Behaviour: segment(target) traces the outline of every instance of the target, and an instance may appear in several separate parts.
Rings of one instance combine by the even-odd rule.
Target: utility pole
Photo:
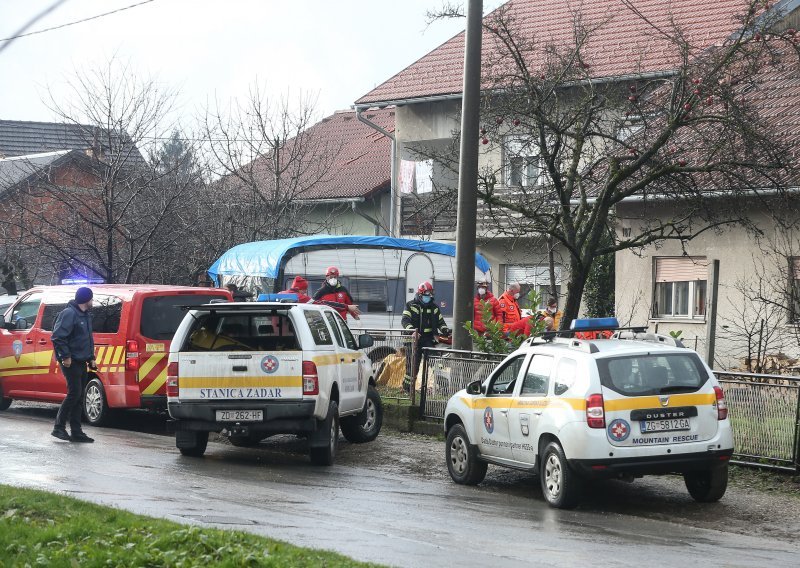
[[[466,29],[460,150],[457,219],[456,242],[456,272],[454,296],[454,317],[453,344],[455,349],[471,349],[471,339],[464,327],[465,322],[473,319],[473,292],[475,273],[478,157],[478,142],[480,99],[481,57],[483,0],[469,0]]]

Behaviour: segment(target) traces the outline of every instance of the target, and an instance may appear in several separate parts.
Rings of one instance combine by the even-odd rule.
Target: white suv
[[[586,340],[568,336],[529,340],[500,364],[483,383],[476,381],[450,398],[445,411],[446,453],[447,467],[455,483],[479,484],[485,476],[488,463],[537,472],[545,499],[552,507],[569,508],[578,504],[583,480],[593,478],[634,478],[649,474],[682,473],[689,493],[700,502],[718,501],[727,489],[728,463],[733,451],[732,431],[723,392],[709,367],[696,354],[672,338],[643,332],[618,330],[610,339]],[[598,321],[577,319],[573,324],[586,336],[600,328]]]
[[[176,445],[184,455],[198,457],[204,455],[210,431],[224,432],[233,444],[239,446],[253,445],[274,434],[290,433],[309,437],[311,462],[320,465],[332,465],[336,453],[340,423],[342,432],[349,441],[359,443],[375,440],[382,426],[382,402],[376,389],[370,360],[361,350],[373,344],[372,337],[365,333],[356,339],[336,311],[324,305],[264,302],[210,304],[191,308],[178,329],[171,344],[167,374],[168,411],[172,419],[168,424],[176,434]]]

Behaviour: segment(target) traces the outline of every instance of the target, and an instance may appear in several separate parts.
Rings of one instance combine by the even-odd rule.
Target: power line
[[[19,38],[43,33],[56,30],[81,23],[97,19],[143,5],[154,1],[156,0],[143,0],[143,1],[124,7],[104,13],[89,17],[44,29],[31,32],[14,35],[6,38],[0,39],[0,42],[4,42],[13,40]]]
[[[27,22],[19,29],[15,33],[15,35],[3,41],[8,41],[4,45],[0,46],[0,52],[1,52],[13,43],[13,39],[19,36],[38,21],[56,9],[67,0],[57,0],[48,8],[36,15]]]

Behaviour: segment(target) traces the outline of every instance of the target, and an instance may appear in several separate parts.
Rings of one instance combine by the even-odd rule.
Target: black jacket
[[[69,357],[76,361],[89,361],[94,359],[94,343],[92,333],[92,321],[89,312],[83,312],[74,300],[71,300],[63,311],[57,316],[51,338],[58,362]]]
[[[418,295],[406,304],[401,321],[402,327],[407,330],[417,330],[421,335],[430,336],[434,335],[437,330],[444,330],[447,326],[439,308],[433,300],[427,304],[422,303]]]

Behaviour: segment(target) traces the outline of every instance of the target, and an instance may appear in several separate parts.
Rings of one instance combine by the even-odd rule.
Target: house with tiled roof
[[[682,55],[660,30],[678,30],[697,51],[689,55],[695,58],[723,43],[740,29],[746,0],[719,0],[703,3],[686,0],[592,0],[512,0],[501,7],[504,21],[533,44],[554,46],[554,50],[532,49],[521,54],[528,68],[545,70],[560,46],[574,44],[579,36],[583,42],[580,51],[585,72],[580,80],[610,88],[626,89],[633,83],[673,76],[682,64]],[[451,197],[437,201],[437,188],[445,188],[441,195],[451,195],[456,183],[452,165],[440,163],[435,157],[452,152],[454,136],[460,129],[465,37],[462,32],[359,98],[354,105],[358,111],[395,106],[396,175],[398,231],[402,236],[433,236],[439,239],[455,238],[455,213]],[[758,246],[742,234],[733,238],[710,233],[697,241],[697,250],[687,251],[691,262],[670,260],[687,254],[677,242],[647,249],[637,256],[629,252],[617,253],[617,308],[619,315],[636,323],[649,322],[661,331],[681,331],[702,352],[705,348],[709,298],[704,284],[711,279],[711,259],[724,261],[723,278],[733,283],[745,268],[733,259],[756,252]],[[514,280],[545,290],[549,288],[547,242],[535,235],[505,232],[496,214],[489,216],[485,206],[478,205],[478,247],[492,263],[496,287],[501,289]],[[529,155],[504,141],[513,134],[510,116],[501,127],[483,124],[484,139],[480,143],[479,167],[497,173],[495,191],[535,190],[541,182],[533,172],[539,156]],[[491,73],[508,62],[491,13],[484,17],[482,49],[483,75],[483,96],[502,96],[503,86]],[[786,0],[758,8],[781,13],[781,29],[798,28],[798,1]],[[784,268],[782,278],[797,282],[800,291],[800,268]],[[789,98],[764,103],[782,106],[780,112],[798,112]],[[774,86],[780,89],[794,89],[793,69]],[[556,266],[556,281],[563,294],[566,265]],[[621,129],[637,127],[623,115],[617,118]],[[654,214],[651,210],[627,211],[631,215]],[[643,203],[625,202],[628,209],[641,208]],[[567,255],[555,248],[556,264]],[[733,318],[733,313],[721,311],[720,319]]]
[[[363,121],[365,120],[388,133],[394,132],[394,108],[372,109],[359,117],[354,110],[338,111],[315,124],[301,134],[302,140],[288,139],[282,149],[283,156],[293,155],[293,146],[302,144],[309,152],[293,164],[285,164],[291,173],[291,179],[282,181],[283,192],[290,192],[289,199],[304,209],[304,227],[295,227],[300,233],[322,231],[331,234],[387,235],[390,222],[389,195],[391,175],[391,139]],[[262,193],[271,194],[275,186],[273,156],[267,154],[247,166]],[[239,181],[232,174],[221,180],[235,190]]]

